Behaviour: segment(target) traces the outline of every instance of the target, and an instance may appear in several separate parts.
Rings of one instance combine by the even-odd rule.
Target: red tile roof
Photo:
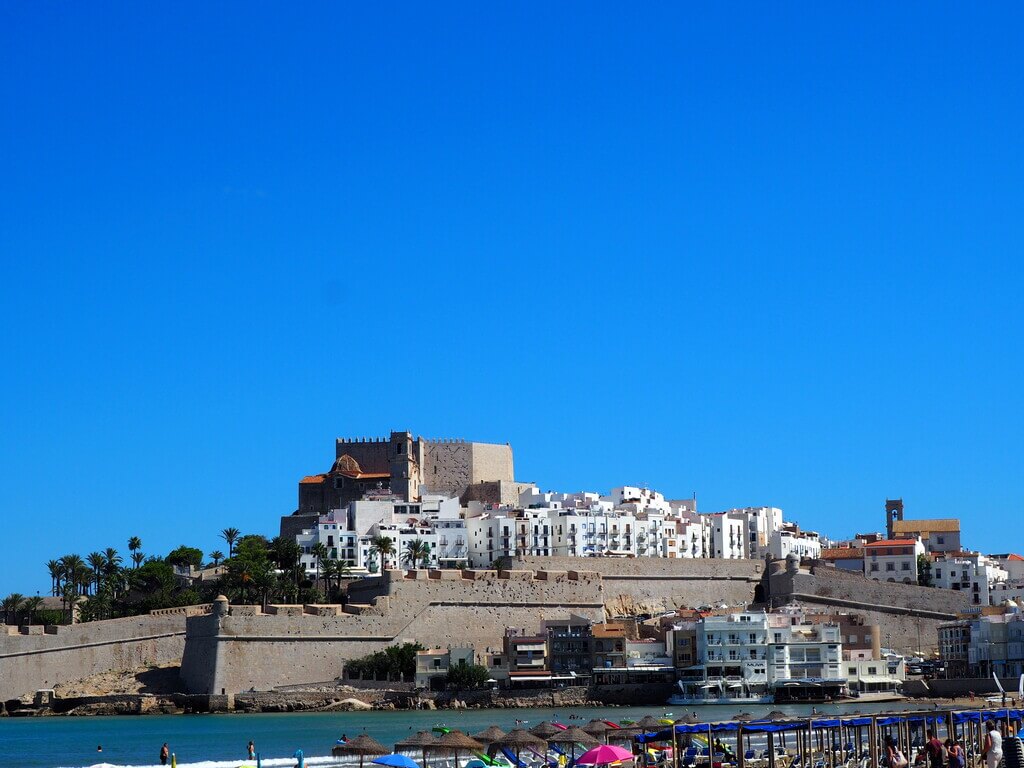
[[[319,484],[324,482],[327,476],[323,474],[317,474],[319,475],[305,476],[300,480],[300,484]]]
[[[843,548],[827,548],[822,550],[820,558],[824,560],[843,559],[854,559],[863,557],[863,548],[841,547]]]
[[[891,540],[881,540],[869,543],[864,546],[869,548],[901,546],[913,546],[916,544],[916,540],[910,539],[895,539]]]

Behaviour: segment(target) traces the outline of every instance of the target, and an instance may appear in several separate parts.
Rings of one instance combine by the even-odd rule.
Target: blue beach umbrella
[[[421,766],[410,758],[404,755],[396,753],[385,755],[371,761],[372,763],[393,768],[421,768]]]
[[[304,768],[304,757],[303,750],[299,749],[294,752],[293,757],[297,759],[298,763],[298,768]]]

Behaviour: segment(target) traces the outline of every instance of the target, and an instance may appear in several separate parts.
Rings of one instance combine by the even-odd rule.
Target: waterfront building
[[[995,614],[983,612],[972,619],[970,626],[970,636],[968,650],[968,668],[970,676],[987,677],[995,675],[1001,678],[1015,678],[1024,673],[1024,614],[1016,604],[1007,603],[1002,613]]]
[[[938,644],[940,657],[944,663],[947,678],[963,678],[969,675],[969,653],[971,633],[971,619],[964,618],[940,624],[937,630],[938,634]]]
[[[541,631],[547,635],[547,656],[550,669],[554,675],[578,678],[582,685],[590,680],[593,666],[593,634],[590,620],[585,617],[571,615],[569,619],[546,620],[541,623]]]
[[[730,699],[749,701],[769,700],[767,657],[768,635],[768,616],[763,612],[742,612],[719,616],[708,616],[698,622],[696,634],[698,663],[703,674],[698,677],[692,675],[682,682],[683,696],[695,699],[707,698]]]
[[[432,649],[417,651],[415,661],[415,685],[419,688],[435,690],[443,690],[445,685],[448,673],[454,667],[475,664],[475,650],[471,647],[453,647],[446,649]]]
[[[806,620],[800,609],[787,609],[768,615],[767,671],[769,684],[777,702],[840,697],[845,691],[847,679],[842,669],[843,650],[839,623],[817,623]]]

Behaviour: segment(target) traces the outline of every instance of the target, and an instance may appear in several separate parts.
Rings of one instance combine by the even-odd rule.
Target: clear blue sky
[[[806,526],[840,535],[881,527],[886,496],[903,496],[909,516],[962,516],[968,544],[987,550],[1022,549],[1022,240],[1024,188],[1021,8],[1010,4],[651,4],[539,3],[467,4],[6,3],[0,13],[0,503],[4,532],[0,592],[47,590],[46,559],[143,538],[145,552],[162,554],[182,542],[213,550],[225,525],[273,535],[280,515],[294,510],[298,477],[329,467],[337,435],[376,435],[407,428],[417,434],[513,443],[518,478],[563,491],[646,483],[672,496],[698,495],[702,510],[772,503]]]

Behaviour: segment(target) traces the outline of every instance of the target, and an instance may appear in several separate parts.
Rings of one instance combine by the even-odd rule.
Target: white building
[[[866,577],[881,581],[918,584],[918,556],[925,554],[925,549],[920,539],[914,539],[884,539],[868,543],[864,548],[864,572]]]
[[[748,553],[747,546],[746,517],[737,511],[717,513],[710,516],[711,541],[711,550],[714,558],[739,559],[746,558]]]
[[[830,683],[844,685],[846,677],[842,669],[842,641],[841,630],[839,624],[805,623],[801,612],[787,611],[768,616],[768,671],[770,683],[777,689],[795,684],[808,685]]]
[[[383,535],[392,539],[395,554],[389,557],[385,567],[399,567],[407,542],[420,538],[431,547],[431,566],[465,563],[467,556],[465,525],[458,499],[424,493],[420,502],[407,503],[390,494],[350,502],[345,508],[333,510],[319,518],[317,525],[295,536],[301,552],[300,561],[309,575],[316,574],[317,564],[313,551],[318,542],[326,547],[329,559],[347,563],[354,573],[376,573],[382,567],[370,543],[374,536]]]
[[[768,644],[768,616],[762,612],[743,612],[720,616],[709,616],[697,623],[697,657],[703,670],[702,678],[684,682],[684,694],[694,698],[748,699],[768,698],[767,650]]]
[[[779,559],[784,559],[792,554],[800,558],[819,559],[823,550],[817,533],[810,531],[800,531],[795,524],[784,524],[782,528],[772,533],[768,551],[772,558]]]
[[[998,585],[1007,583],[1008,573],[995,560],[979,553],[961,552],[937,554],[932,557],[931,572],[932,586],[940,588],[967,592],[971,597],[972,605],[992,605],[994,599],[999,597]],[[1005,600],[1005,592],[1000,599]]]

